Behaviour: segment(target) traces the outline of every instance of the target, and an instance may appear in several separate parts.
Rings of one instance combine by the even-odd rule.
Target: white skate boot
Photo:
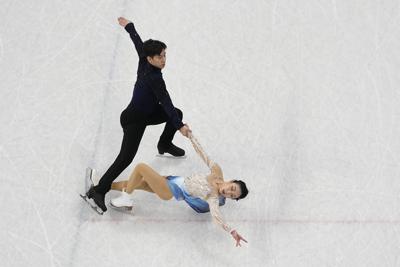
[[[112,208],[119,210],[125,211],[129,211],[133,212],[133,201],[130,194],[126,193],[124,188],[120,196],[110,200],[110,204]]]

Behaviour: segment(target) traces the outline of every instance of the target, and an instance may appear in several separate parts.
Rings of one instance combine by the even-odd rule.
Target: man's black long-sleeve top
[[[128,107],[133,108],[141,112],[148,114],[152,114],[156,109],[157,105],[161,104],[166,113],[171,120],[176,129],[180,129],[183,125],[182,121],[179,118],[169,95],[160,69],[150,64],[147,60],[143,50],[143,43],[135,28],[133,23],[130,23],[125,26],[125,30],[129,33],[134,44],[139,57],[139,62],[137,74],[137,80],[134,89],[132,99]]]

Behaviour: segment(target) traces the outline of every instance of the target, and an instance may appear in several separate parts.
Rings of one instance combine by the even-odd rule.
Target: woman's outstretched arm
[[[247,243],[247,239],[246,241],[236,230],[232,230],[230,226],[225,223],[220,212],[219,207],[219,201],[218,197],[210,197],[207,201],[209,205],[211,216],[212,214],[213,220],[214,222],[220,226],[226,231],[232,235],[232,236],[236,241],[236,246],[241,246],[240,242],[241,240]]]
[[[222,170],[219,165],[212,160],[206,153],[203,148],[198,141],[196,137],[193,136],[193,134],[190,134],[189,137],[193,147],[202,160],[203,160],[211,171],[211,172],[216,174],[222,177],[223,175]]]

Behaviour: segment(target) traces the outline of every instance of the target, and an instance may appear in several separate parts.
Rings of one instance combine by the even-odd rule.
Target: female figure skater
[[[210,211],[214,221],[226,231],[231,234],[236,241],[236,246],[241,246],[240,241],[247,242],[238,232],[227,225],[223,220],[218,207],[225,204],[225,198],[229,198],[238,200],[247,196],[248,192],[246,185],[243,181],[238,180],[224,181],[222,171],[219,165],[211,160],[193,135],[189,133],[189,137],[194,148],[199,155],[209,168],[211,173],[207,175],[193,175],[189,177],[173,176],[162,176],[146,164],[142,163],[137,164],[132,173],[128,181],[113,182],[110,190],[117,190],[122,191],[121,196],[115,198],[110,201],[111,206],[118,209],[132,209],[132,200],[129,194],[136,190],[144,190],[155,194],[163,200],[170,200],[173,196],[178,200],[183,200],[197,212],[201,213]]]

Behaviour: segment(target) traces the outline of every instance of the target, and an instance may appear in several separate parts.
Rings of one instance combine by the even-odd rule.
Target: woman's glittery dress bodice
[[[185,187],[189,193],[193,196],[198,197],[205,200],[209,197],[212,191],[212,190],[207,180],[207,175],[195,174],[188,177],[186,177],[184,181]]]
[[[219,199],[218,192],[213,192],[212,186],[209,183],[207,179],[208,175],[195,174],[185,178],[184,183],[186,190],[193,196],[198,197],[205,200],[209,204],[210,212],[213,218],[214,222],[221,226],[225,231],[230,232],[231,228],[224,221],[220,212],[219,207]],[[195,137],[191,134],[190,140],[195,150],[205,163],[206,163],[211,171],[216,165],[205,152]]]

